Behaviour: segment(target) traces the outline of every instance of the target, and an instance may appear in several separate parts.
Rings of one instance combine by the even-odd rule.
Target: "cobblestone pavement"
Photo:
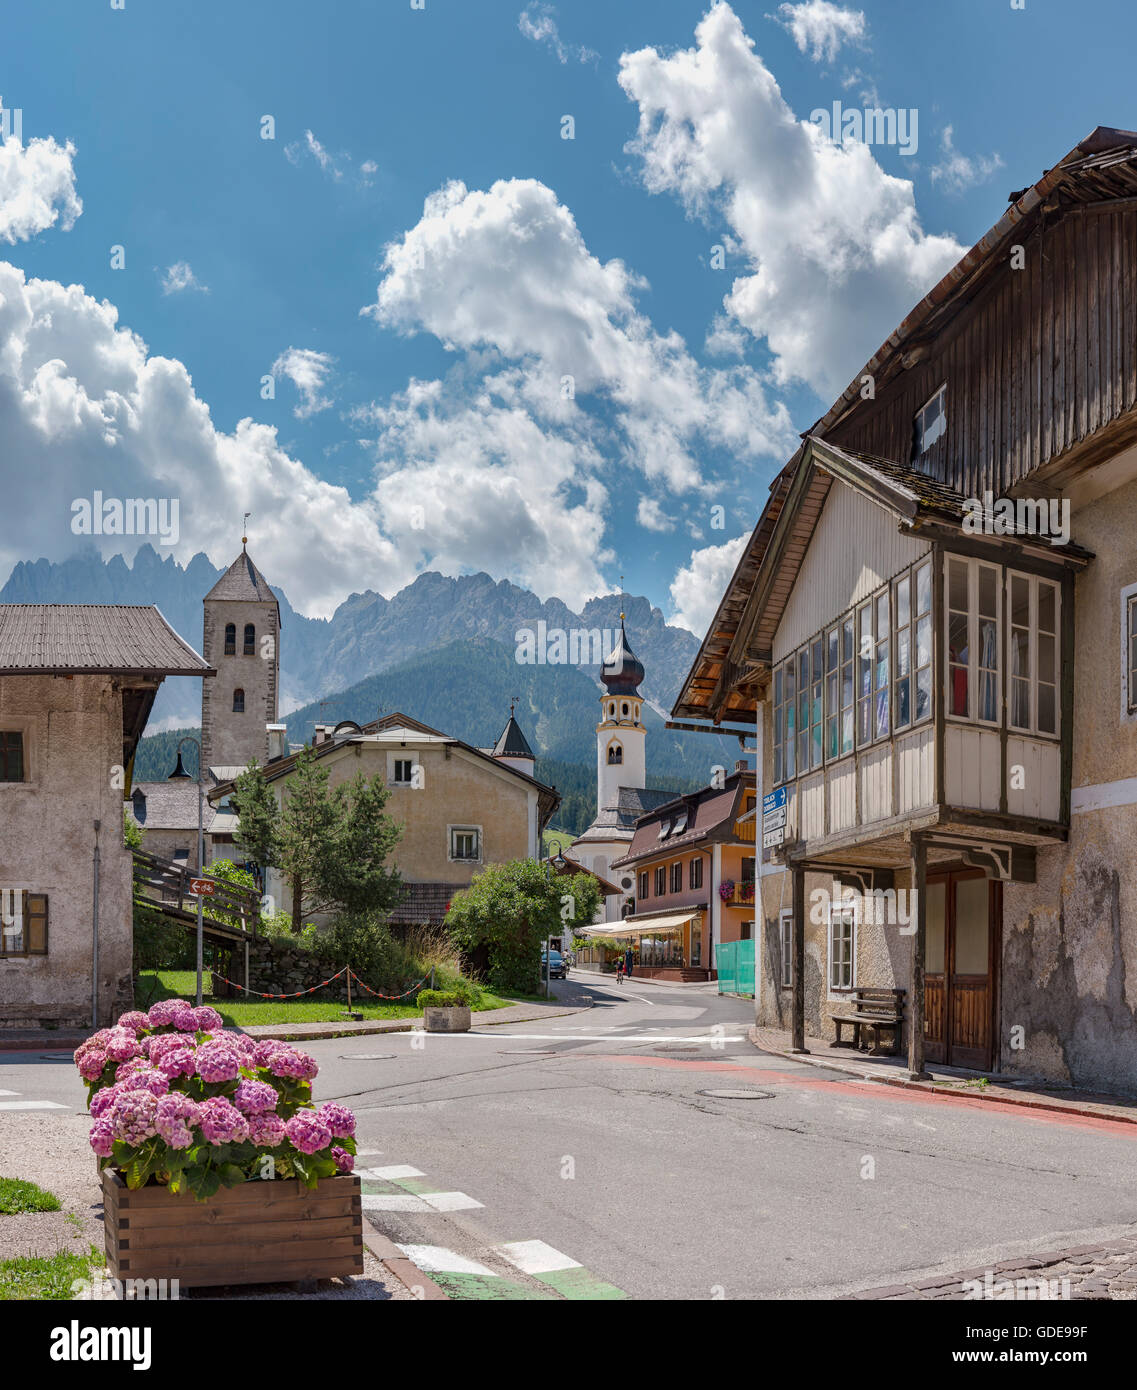
[[[845,1296],[845,1300],[910,1301],[956,1301],[992,1299],[1137,1301],[1137,1234],[1110,1243],[1010,1258],[984,1268],[974,1268],[927,1278],[915,1283],[904,1283],[871,1289]]]

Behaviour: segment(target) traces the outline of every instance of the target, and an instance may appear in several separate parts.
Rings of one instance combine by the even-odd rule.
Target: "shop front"
[[[605,933],[609,938],[625,943],[625,950],[630,949],[634,972],[646,977],[682,981],[707,980],[709,975],[703,938],[705,915],[701,909],[686,912],[627,918],[617,929]]]

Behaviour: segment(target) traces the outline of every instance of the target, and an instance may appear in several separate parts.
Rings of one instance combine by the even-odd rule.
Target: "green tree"
[[[401,837],[401,826],[385,813],[389,792],[379,776],[370,781],[359,771],[352,782],[338,786],[332,794],[335,828],[332,844],[317,866],[318,891],[326,898],[341,907],[348,914],[373,913],[377,910],[389,912],[403,896],[402,881],[397,869],[386,867],[386,861]]]
[[[336,910],[353,914],[386,912],[398,902],[403,889],[398,871],[385,865],[401,834],[401,827],[384,812],[388,794],[381,777],[369,780],[360,772],[352,782],[329,789],[329,773],[309,746],[298,755],[286,792],[283,810],[277,819],[275,834],[277,864],[290,883],[292,932],[301,932],[306,915]]]
[[[562,935],[591,920],[599,902],[599,887],[590,875],[557,876],[548,864],[526,858],[489,866],[474,878],[469,888],[455,894],[446,917],[446,926],[456,945],[467,954],[487,946],[489,988],[509,992],[532,992],[538,985],[542,945],[551,936]]]
[[[206,876],[257,895],[257,887],[255,879],[248,871],[240,868],[231,860],[217,860],[206,870]],[[224,910],[209,897],[204,900],[203,911],[205,916],[235,927],[243,927],[247,925],[238,914]]]
[[[142,829],[134,818],[129,803],[123,802],[123,834],[125,847],[132,850],[141,850],[143,841]]]
[[[239,826],[234,838],[235,845],[249,861],[263,868],[279,867],[278,823],[279,811],[276,800],[257,762],[254,758],[236,780],[231,799],[233,808],[239,818]]]

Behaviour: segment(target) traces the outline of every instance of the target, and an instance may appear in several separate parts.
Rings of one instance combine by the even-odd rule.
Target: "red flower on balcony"
[[[718,890],[720,897],[724,902],[728,902],[733,896],[735,888],[734,880],[724,880],[720,885]]]

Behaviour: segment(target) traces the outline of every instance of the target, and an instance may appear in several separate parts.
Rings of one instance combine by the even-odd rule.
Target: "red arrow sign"
[[[215,891],[215,882],[211,880],[199,879],[191,880],[190,889],[191,895],[202,896],[212,896]]]

